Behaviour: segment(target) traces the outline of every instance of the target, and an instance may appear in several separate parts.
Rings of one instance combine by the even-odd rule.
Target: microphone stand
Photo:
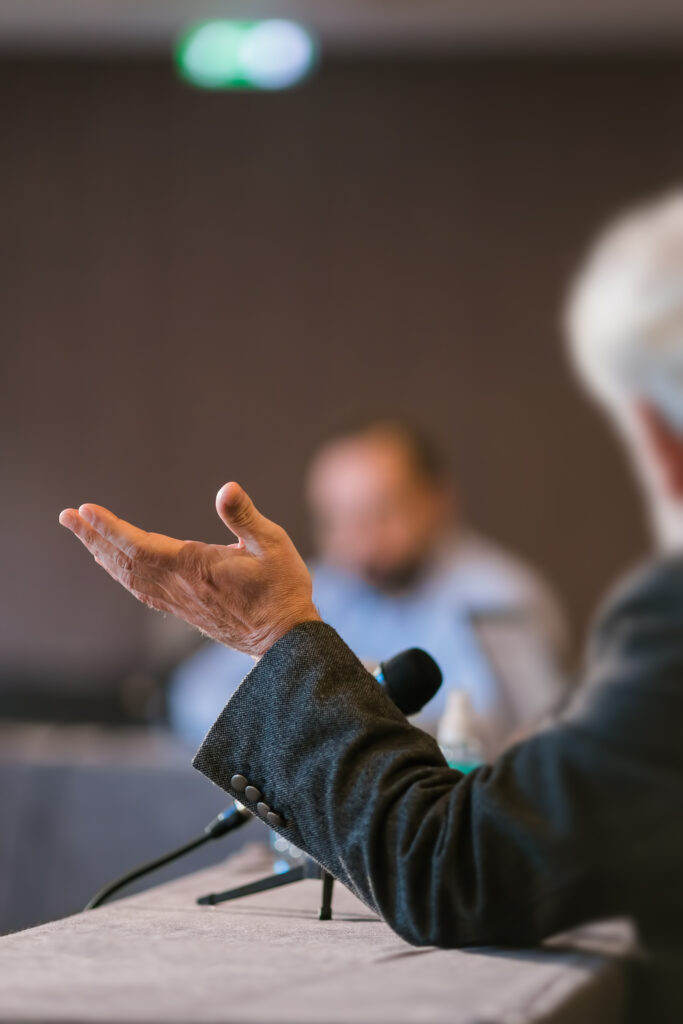
[[[271,875],[251,883],[218,893],[210,893],[197,899],[197,904],[214,906],[218,904],[291,884],[306,879],[322,879],[322,895],[319,920],[327,921],[332,919],[332,897],[334,878],[309,857],[306,857],[303,863],[284,872]]]

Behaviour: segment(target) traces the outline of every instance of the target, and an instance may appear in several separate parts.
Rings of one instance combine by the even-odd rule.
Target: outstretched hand
[[[72,531],[93,555],[96,562],[144,604],[184,619],[209,637],[245,653],[260,656],[295,625],[320,618],[312,601],[312,583],[307,569],[286,531],[260,514],[242,488],[237,483],[227,483],[216,495],[217,514],[237,538],[237,543],[222,545],[180,540],[136,528],[99,505],[87,504],[61,512],[59,523]]]

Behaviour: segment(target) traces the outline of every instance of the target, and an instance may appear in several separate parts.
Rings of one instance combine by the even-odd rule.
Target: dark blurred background
[[[232,477],[307,550],[301,483],[307,454],[326,431],[355,415],[387,411],[413,414],[449,446],[467,509],[476,525],[544,570],[564,598],[579,642],[591,610],[617,572],[647,551],[646,535],[634,488],[616,443],[573,382],[563,351],[561,312],[566,284],[597,227],[623,205],[680,180],[683,167],[680,114],[683,105],[682,16],[665,1],[639,12],[627,3],[610,18],[586,6],[554,15],[532,2],[502,16],[495,3],[402,5],[295,4],[282,13],[311,16],[321,36],[322,60],[315,76],[286,93],[207,93],[179,81],[170,58],[170,39],[198,5],[133,5],[39,2],[0,3],[2,391],[0,705],[7,710],[38,697],[34,717],[50,719],[65,692],[86,698],[153,673],[183,647],[157,618],[115,586],[56,523],[62,507],[96,500],[147,529],[220,542],[225,535],[212,507],[217,487]],[[233,12],[234,4],[213,4],[210,13]]]
[[[397,409],[417,415],[450,446],[470,515],[480,527],[543,567],[565,597],[578,633],[614,571],[643,551],[643,528],[633,489],[610,436],[576,388],[565,363],[559,319],[565,286],[595,227],[624,203],[679,179],[683,146],[677,127],[683,96],[683,66],[677,57],[468,55],[449,58],[329,57],[313,80],[288,94],[204,94],[178,82],[166,59],[11,59],[0,66],[5,111],[0,181],[3,210],[2,328],[4,448],[0,643],[2,680],[98,677],[130,670],[147,657],[149,613],[109,583],[55,521],[62,506],[96,500],[149,529],[220,541],[224,532],[213,511],[214,491],[229,477],[242,481],[265,512],[282,523],[306,546],[301,493],[303,462],[321,433],[354,414]]]

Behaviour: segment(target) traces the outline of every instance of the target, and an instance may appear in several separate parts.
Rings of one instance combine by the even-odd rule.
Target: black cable
[[[158,869],[198,847],[211,839],[211,836],[202,834],[187,844],[159,858],[144,864],[105,886],[95,894],[83,909],[88,910],[97,908],[116,892],[141,877]]]
[[[242,805],[236,802],[234,806],[222,812],[206,826],[202,834],[184,845],[154,860],[147,862],[108,884],[96,893],[84,907],[84,911],[97,908],[116,892],[143,876],[156,870],[192,851],[210,840],[219,838],[252,819],[252,813]]]

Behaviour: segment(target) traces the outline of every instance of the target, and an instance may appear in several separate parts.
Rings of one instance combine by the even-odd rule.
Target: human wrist
[[[314,605],[310,604],[293,611],[278,621],[264,636],[257,639],[251,652],[250,652],[256,663],[281,639],[293,629],[305,623],[323,621]]]

